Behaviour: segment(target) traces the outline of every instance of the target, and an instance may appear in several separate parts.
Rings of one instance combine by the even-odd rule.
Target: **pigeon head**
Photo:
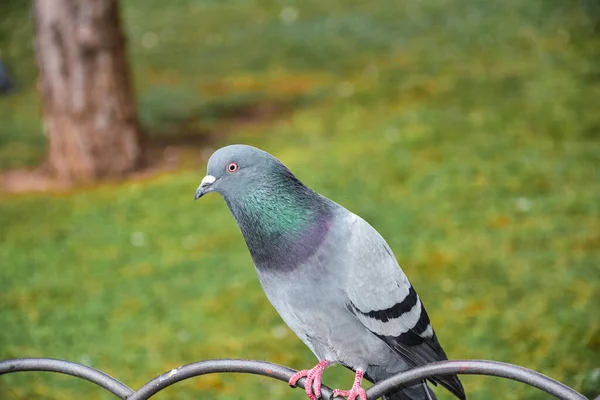
[[[264,151],[247,145],[230,145],[217,150],[208,161],[207,174],[203,179],[195,194],[196,200],[211,192],[216,192],[222,195],[242,231],[252,255],[256,261],[274,258],[276,252],[289,254],[297,246],[304,248],[305,255],[312,252],[327,230],[330,217],[330,202],[310,189],[297,179],[287,167],[276,158]]]
[[[196,200],[210,192],[220,193],[226,200],[241,199],[248,193],[279,176],[286,175],[293,176],[281,162],[268,153],[254,147],[245,145],[230,145],[217,150],[208,160],[207,173],[197,190],[195,196]]]

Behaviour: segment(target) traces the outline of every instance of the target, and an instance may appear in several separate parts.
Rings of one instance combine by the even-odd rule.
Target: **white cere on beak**
[[[211,191],[210,187],[216,180],[215,176],[210,175],[206,175],[202,180],[196,191],[194,198],[196,200],[197,200],[205,194]]]
[[[215,177],[211,175],[208,175],[204,177],[201,182],[201,185],[205,185],[214,183],[216,179]]]

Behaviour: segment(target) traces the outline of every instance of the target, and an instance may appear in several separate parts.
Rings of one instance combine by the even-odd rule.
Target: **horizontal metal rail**
[[[170,370],[148,382],[136,391],[133,390],[115,378],[93,368],[69,361],[45,358],[21,358],[0,361],[0,375],[11,373],[31,371],[52,372],[70,375],[93,382],[121,399],[136,400],[145,400],[167,387],[183,380],[198,376],[215,373],[245,373],[265,376],[287,382],[296,371],[287,367],[265,361],[234,359],[221,359],[201,361]],[[433,363],[397,374],[374,385],[366,391],[369,400],[374,400],[403,387],[437,376],[460,374],[483,375],[493,376],[518,381],[537,388],[563,400],[588,400],[583,395],[563,384],[538,372],[520,366],[493,361],[479,360],[453,360]],[[323,398],[331,398],[332,390],[324,385],[322,391]],[[298,382],[298,386],[304,388],[304,378]]]
[[[586,397],[567,386],[549,377],[535,371],[516,365],[494,361],[482,360],[454,360],[432,363],[403,372],[380,382],[367,390],[367,398],[376,399],[399,388],[408,384],[419,382],[427,378],[437,376],[461,374],[495,376],[521,382],[539,389],[564,400],[586,400]]]
[[[46,358],[19,358],[0,361],[0,375],[11,373],[32,371],[45,372],[54,372],[69,375],[87,380],[94,383],[122,399],[128,398],[134,391],[123,383],[112,377],[102,372],[90,367],[76,363],[62,360]]]

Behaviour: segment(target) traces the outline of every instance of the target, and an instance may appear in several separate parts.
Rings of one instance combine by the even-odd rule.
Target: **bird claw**
[[[330,365],[330,361],[320,361],[316,366],[309,370],[303,370],[299,371],[291,377],[288,383],[291,387],[295,387],[298,380],[306,376],[305,387],[305,391],[307,395],[310,400],[315,400],[321,397],[321,388],[323,371]],[[313,392],[313,386],[314,388],[314,395]]]
[[[350,390],[345,390],[335,389],[333,392],[333,397],[345,397],[349,400],[354,400],[358,398],[361,400],[367,400],[366,393],[365,389],[360,386],[357,387],[353,386],[354,387]]]
[[[361,383],[363,375],[363,371],[357,370],[355,380],[353,385],[350,390],[345,390],[335,389],[333,392],[333,398],[338,397],[345,397],[349,400],[356,400],[357,398],[361,400],[367,400],[366,392],[364,388],[362,388]]]

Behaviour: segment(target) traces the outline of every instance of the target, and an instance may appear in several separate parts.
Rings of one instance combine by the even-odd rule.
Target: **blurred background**
[[[263,294],[242,237],[223,200],[215,194],[195,204],[193,196],[211,152],[225,144],[244,143],[264,148],[282,160],[308,185],[365,218],[386,238],[423,300],[450,359],[490,359],[518,364],[554,377],[590,397],[600,394],[600,3],[596,0],[414,1],[138,0],[96,1],[41,0],[37,5],[21,0],[0,2],[0,172],[0,358],[51,357],[79,362],[99,369],[136,388],[163,371],[206,358],[248,358],[268,360],[299,369],[313,366],[315,358],[278,317]],[[156,399],[305,399],[305,394],[280,382],[252,376],[213,375],[186,381],[158,394]],[[0,377],[0,399],[113,398],[90,383],[52,374],[26,373]],[[469,399],[541,399],[547,396],[523,385],[494,378],[462,377]],[[325,384],[348,388],[353,374],[339,367],[326,371]],[[451,398],[444,390],[436,390],[441,399]]]

